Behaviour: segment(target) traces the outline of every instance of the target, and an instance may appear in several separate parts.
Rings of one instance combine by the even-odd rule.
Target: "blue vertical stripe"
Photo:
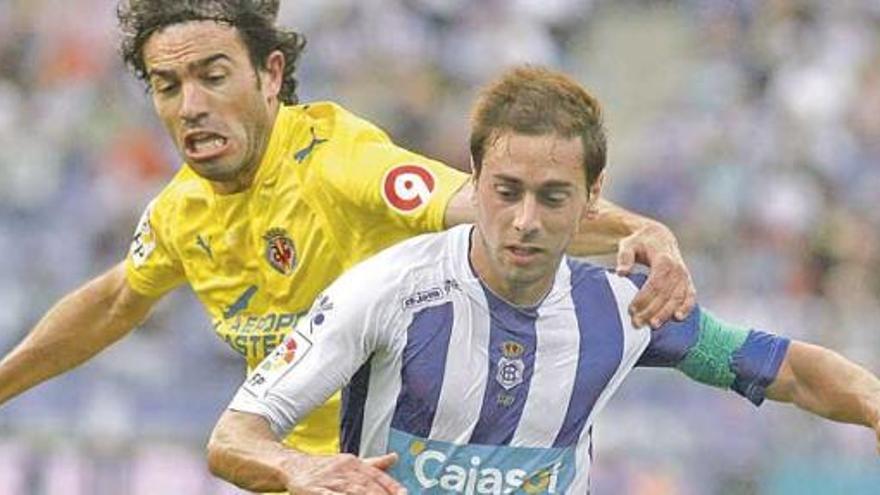
[[[533,373],[537,340],[536,335],[536,327],[537,311],[513,307],[484,288],[491,315],[488,357],[488,375],[479,418],[470,438],[470,443],[493,445],[509,445],[523,412]],[[498,377],[501,366],[507,366],[508,377],[513,377],[519,383],[507,389],[502,384]],[[510,346],[505,353],[505,344],[515,343],[521,347],[522,353],[510,352]]]
[[[368,393],[368,388],[372,358],[372,355],[358,370],[342,392],[341,405],[341,433],[340,442],[342,452],[358,455],[360,446],[361,434],[363,427],[363,419],[365,404]]]
[[[407,332],[407,342],[403,352],[401,375],[401,389],[398,396],[392,420],[391,427],[426,439],[429,435],[437,408],[445,370],[445,365],[454,318],[452,301],[441,305],[424,309],[415,314]]]
[[[554,442],[554,447],[568,447],[576,444],[596,401],[611,379],[619,366],[623,353],[623,333],[616,301],[603,269],[570,260],[569,265],[571,272],[571,295],[574,305],[580,336],[577,370],[574,385],[563,424]]]

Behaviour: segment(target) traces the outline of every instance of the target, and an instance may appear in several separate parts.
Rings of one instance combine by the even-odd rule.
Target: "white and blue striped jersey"
[[[442,233],[419,236],[389,248],[345,273],[318,298],[307,318],[301,319],[293,333],[249,377],[228,407],[264,416],[280,436],[336,391],[344,386],[341,424],[343,450],[367,457],[395,451],[401,459],[389,472],[413,493],[526,494],[588,493],[589,488],[592,423],[629,372],[637,365],[676,366],[697,339],[699,308],[686,321],[668,324],[659,331],[632,327],[627,308],[641,283],[566,257],[560,265],[550,292],[536,308],[515,307],[496,296],[475,276],[468,259],[471,226],[463,225]],[[758,404],[763,398],[763,389],[774,378],[786,348],[765,334],[752,332],[733,387]]]

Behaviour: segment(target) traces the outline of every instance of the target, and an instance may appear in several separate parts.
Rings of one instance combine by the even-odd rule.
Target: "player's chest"
[[[189,284],[213,315],[222,314],[232,317],[245,311],[258,313],[281,309],[304,311],[321,289],[339,274],[338,243],[328,230],[322,214],[298,194],[287,194],[268,198],[254,197],[246,201],[230,202],[193,212],[187,228],[178,234],[175,240]]]
[[[470,442],[476,438],[490,443],[500,438],[552,443],[564,431],[583,428],[592,411],[603,404],[599,399],[614,383],[613,379],[621,363],[621,340],[601,328],[583,329],[584,324],[572,311],[549,311],[540,316],[503,308],[491,311],[469,305],[463,309],[451,304],[426,309],[415,314],[407,334],[407,341],[401,352],[402,372],[402,395],[413,403],[426,405],[433,413],[432,431],[451,441]]]

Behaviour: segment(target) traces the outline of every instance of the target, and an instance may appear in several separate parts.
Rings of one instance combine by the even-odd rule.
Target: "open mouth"
[[[222,135],[210,132],[202,131],[188,133],[184,139],[185,150],[188,158],[195,161],[213,158],[223,153],[227,147],[228,143],[228,139]]]
[[[531,246],[518,246],[514,245],[505,247],[507,251],[511,256],[513,262],[517,264],[524,264],[529,263],[532,261],[544,251],[539,248]]]

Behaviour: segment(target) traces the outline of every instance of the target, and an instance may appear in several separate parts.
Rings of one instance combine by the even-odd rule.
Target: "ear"
[[[260,70],[264,95],[270,101],[274,98],[278,97],[282,86],[285,63],[285,58],[283,54],[280,50],[274,50],[266,59],[265,67]]]
[[[605,176],[604,170],[596,179],[593,184],[589,187],[588,192],[587,207],[584,214],[585,218],[592,220],[596,219],[598,217],[599,211],[598,207],[601,194],[604,184]]]
[[[471,207],[476,208],[479,202],[478,195],[478,178],[472,175],[470,179],[471,184],[470,199]]]

